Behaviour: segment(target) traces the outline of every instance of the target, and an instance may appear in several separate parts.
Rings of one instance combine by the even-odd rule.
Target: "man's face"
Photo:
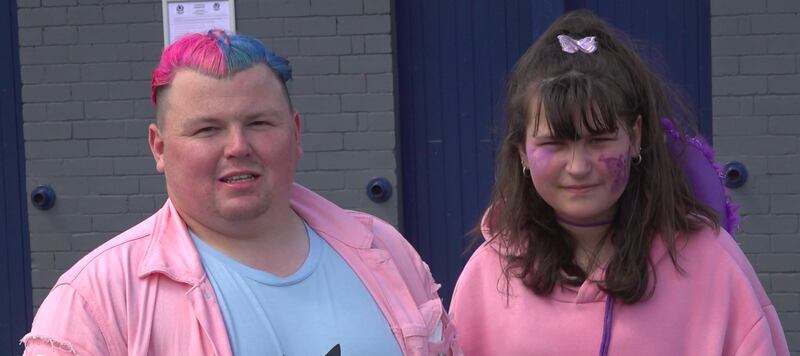
[[[297,162],[301,156],[299,116],[290,108],[279,80],[264,64],[258,64],[229,78],[218,79],[187,69],[178,71],[163,97],[159,127],[154,124],[149,127],[149,140],[158,171],[165,174],[169,196],[178,211],[188,223],[195,222],[219,232],[228,231],[230,223],[255,222],[271,209],[289,209],[289,190],[293,181]]]

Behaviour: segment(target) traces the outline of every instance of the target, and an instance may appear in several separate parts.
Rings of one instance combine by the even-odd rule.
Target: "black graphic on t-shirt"
[[[325,356],[341,356],[341,348],[339,344],[336,344],[328,353],[327,352]]]

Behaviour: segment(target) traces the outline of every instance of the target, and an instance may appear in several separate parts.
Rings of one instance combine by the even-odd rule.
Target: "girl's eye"
[[[545,141],[538,144],[541,146],[559,146],[563,145],[563,142],[561,141]]]
[[[615,139],[612,137],[605,136],[601,136],[599,137],[592,137],[591,140],[592,142],[599,143],[612,141]]]

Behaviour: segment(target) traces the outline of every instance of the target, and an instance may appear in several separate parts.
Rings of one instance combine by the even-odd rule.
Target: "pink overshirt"
[[[699,356],[720,355],[789,355],[786,340],[776,312],[747,259],[731,237],[724,230],[717,234],[707,229],[678,240],[678,262],[684,273],[676,270],[661,239],[656,239],[651,255],[655,267],[657,280],[653,296],[632,306],[616,302],[613,314],[609,355],[695,355]],[[524,286],[518,278],[511,278],[509,295],[502,275],[501,258],[494,244],[484,243],[471,257],[457,283],[450,311],[454,322],[458,327],[458,342],[465,355],[598,355],[601,343],[606,296],[593,281],[574,288],[556,286],[550,296],[538,296]]]
[[[26,355],[231,355],[226,329],[211,283],[206,276],[199,257],[186,228],[171,202],[167,201],[163,208],[143,222],[108,241],[82,259],[62,275],[39,309],[30,332],[22,340],[26,345]],[[346,211],[299,185],[293,185],[291,197],[292,208],[339,253],[360,278],[380,308],[405,355],[427,355],[435,353],[458,353],[454,340],[454,332],[437,293],[439,285],[434,282],[428,268],[402,236],[390,225],[367,214]],[[441,342],[428,341],[435,332],[442,332]],[[438,325],[444,325],[444,330],[435,331]]]

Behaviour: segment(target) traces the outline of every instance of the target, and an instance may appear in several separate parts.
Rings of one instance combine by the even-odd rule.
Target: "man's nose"
[[[249,138],[244,130],[239,128],[230,129],[227,139],[225,150],[225,156],[230,158],[243,157],[249,156],[252,150]]]
[[[583,176],[587,174],[591,171],[591,159],[589,153],[583,145],[575,144],[571,150],[571,154],[566,164],[566,170],[570,175],[577,176]]]

